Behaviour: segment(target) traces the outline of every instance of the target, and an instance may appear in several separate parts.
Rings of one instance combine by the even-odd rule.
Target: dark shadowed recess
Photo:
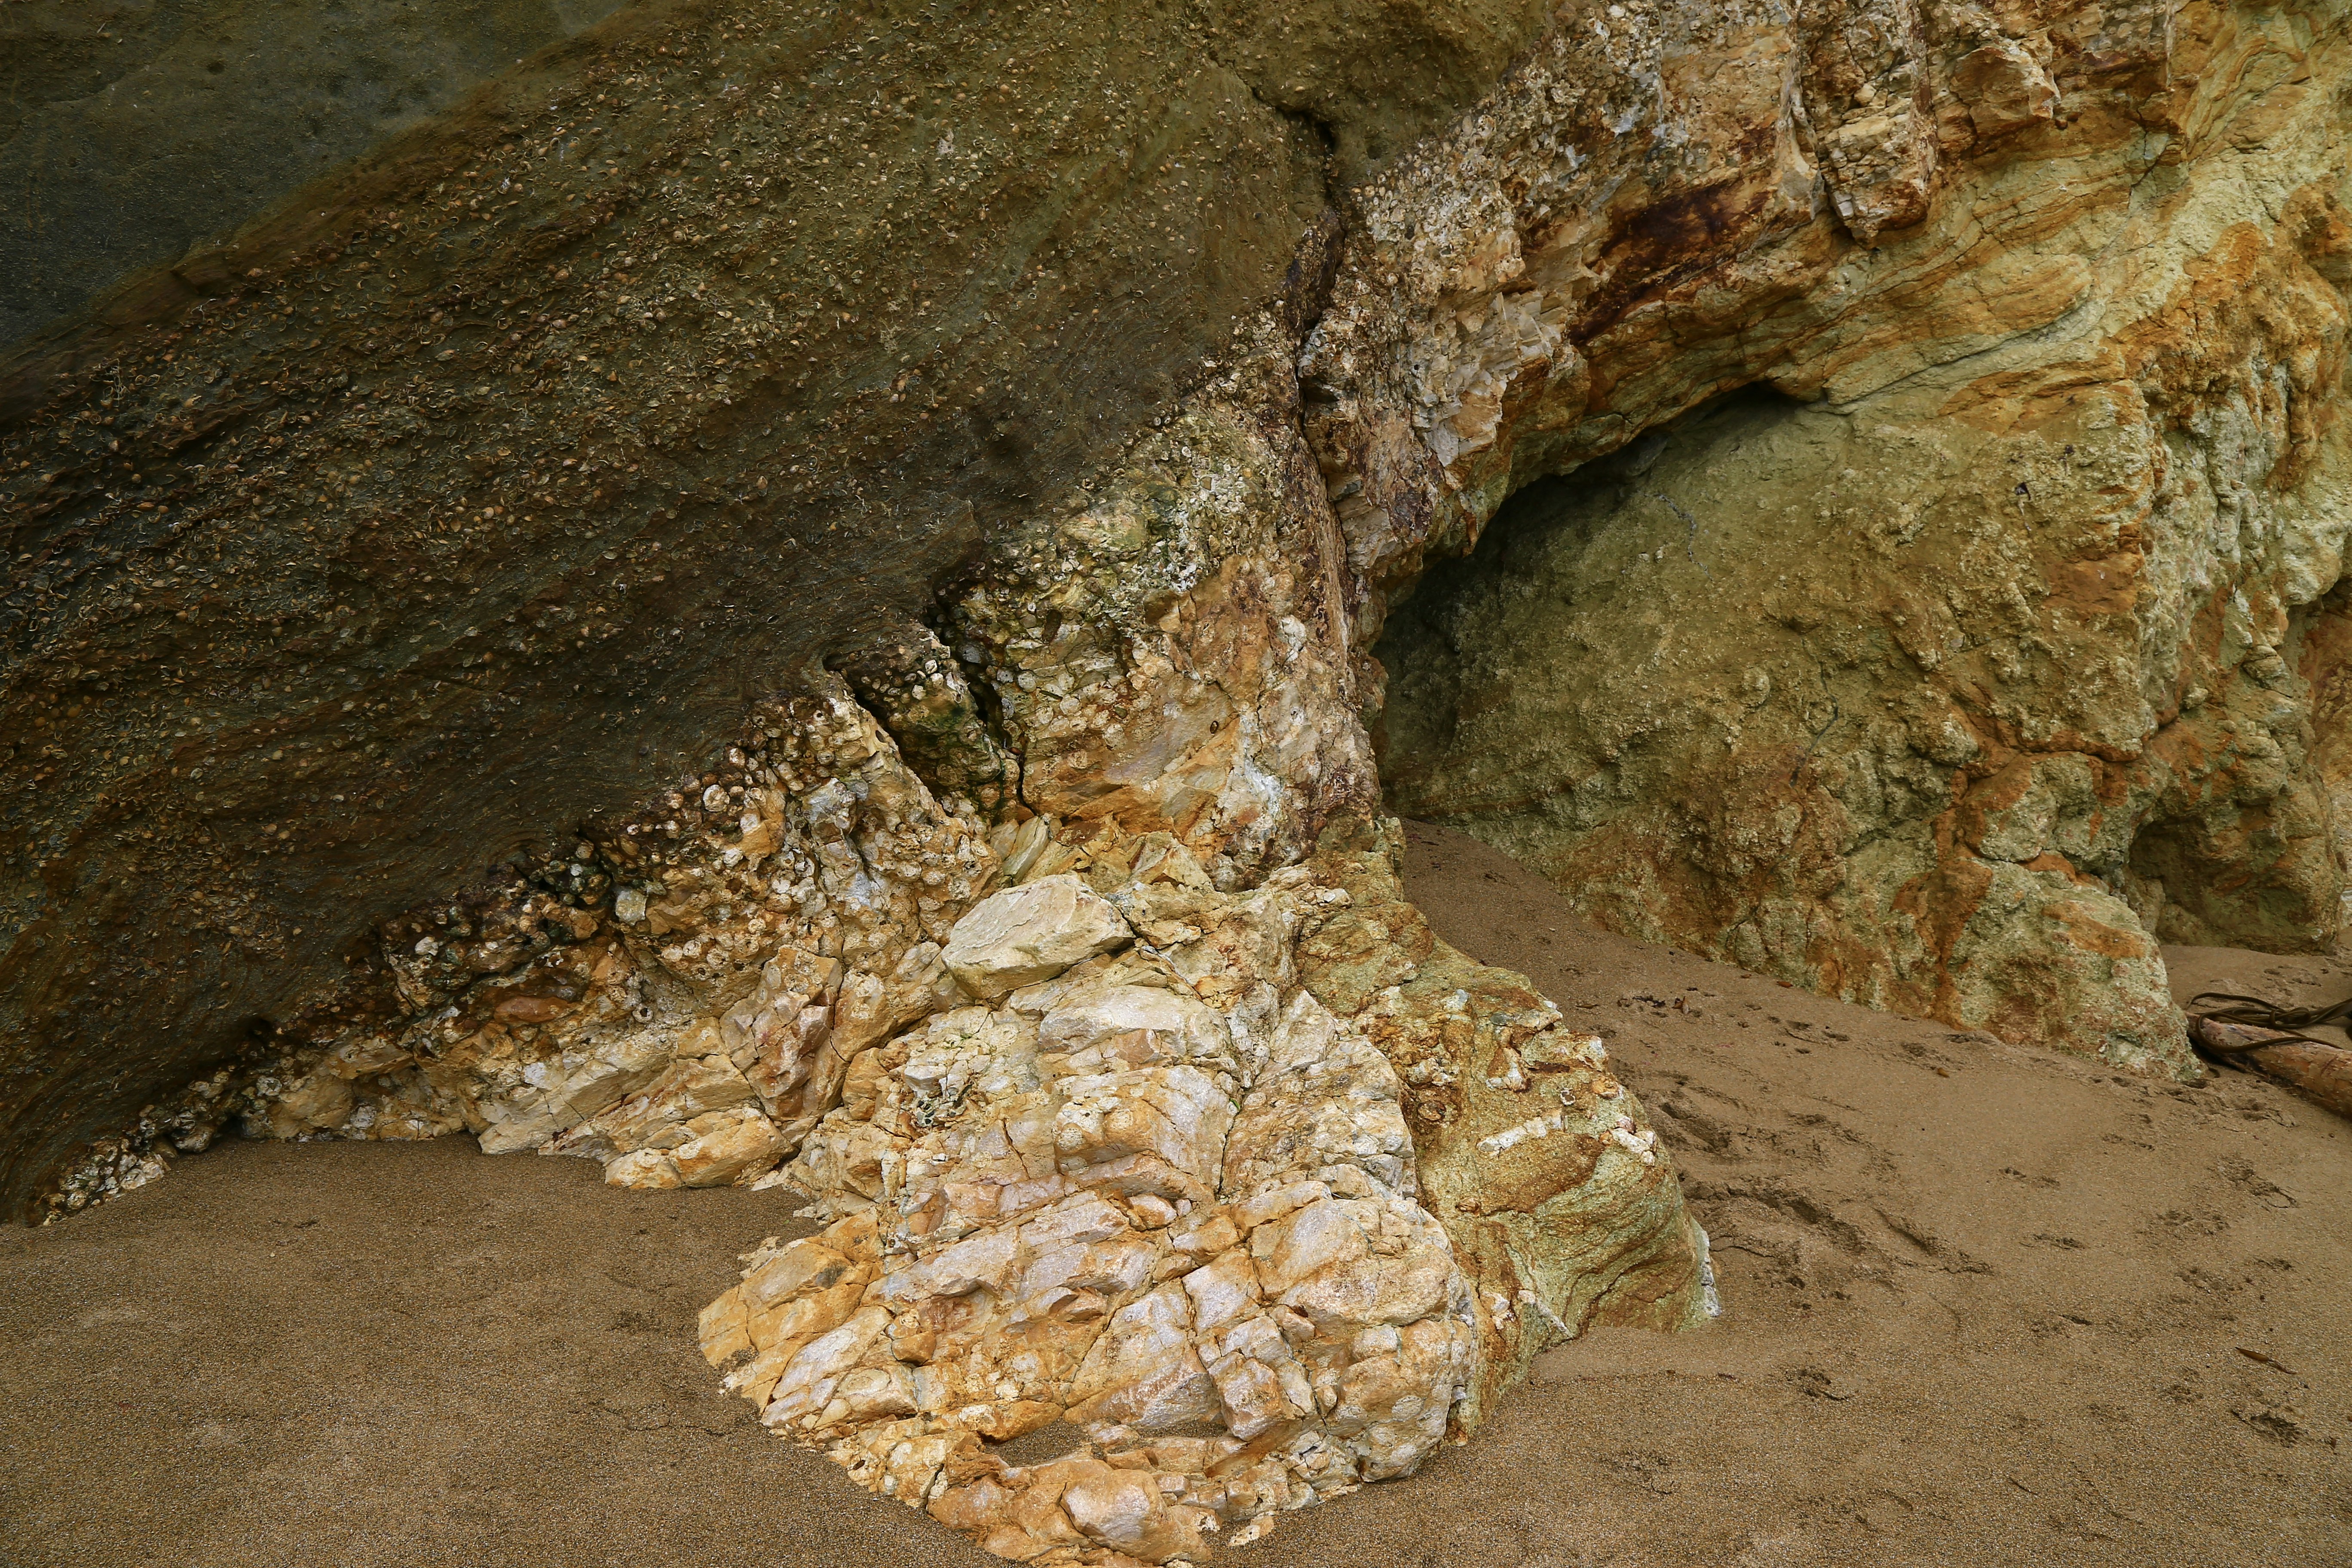
[[[1276,300],[1300,236],[1349,178],[1455,113],[1532,41],[1542,6],[1324,3],[1266,17],[1243,5],[782,5],[673,0],[621,9],[166,268],[139,274],[0,366],[0,510],[9,566],[0,616],[0,1194],[20,1210],[73,1152],[369,961],[373,924],[499,864],[561,852],[572,825],[701,766],[756,695],[925,607],[982,543],[1092,469],[1163,411],[1244,315]]]
[[[1393,605],[1373,651],[1386,673],[1386,700],[1371,729],[1385,789],[1397,793],[1404,809],[1428,813],[1434,803],[1419,797],[1428,768],[1453,751],[1465,713],[1459,697],[1482,679],[1487,689],[1509,689],[1514,663],[1552,667],[1577,655],[1568,647],[1518,648],[1492,647],[1472,629],[1479,606],[1558,587],[1545,561],[1565,542],[1580,560],[1599,533],[1619,521],[1624,500],[1651,492],[1643,481],[1670,440],[1717,441],[1732,431],[1770,424],[1804,405],[1762,384],[1729,391],[1645,433],[1604,458],[1531,480],[1510,494],[1466,553],[1434,563]],[[1597,575],[1565,591],[1598,602],[1641,590],[1612,576]],[[1566,780],[1528,780],[1524,786],[1536,796],[1565,785]]]

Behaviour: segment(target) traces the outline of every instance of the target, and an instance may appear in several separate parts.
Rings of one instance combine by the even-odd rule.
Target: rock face
[[[184,0],[135,7],[103,0],[67,0],[0,13],[0,54],[9,61],[11,91],[0,121],[0,344],[61,322],[136,269],[177,261],[187,249],[261,212],[291,190],[458,103],[467,91],[541,48],[581,31],[614,10],[615,0],[445,0],[341,6],[328,15],[290,0],[197,4]]]
[[[1428,6],[1323,0],[1265,20],[1250,6],[949,9],[910,5],[652,4],[624,8],[249,223],[110,291],[88,313],[0,358],[0,502],[10,563],[0,610],[0,1194],[21,1209],[89,1136],[118,1127],[162,1090],[237,1058],[357,966],[370,926],[412,907],[561,869],[576,826],[697,774],[754,698],[901,633],[997,538],[1118,460],[1270,303],[1308,312],[1324,272],[1293,276],[1297,244],[1332,201],[1324,131],[1368,159],[1454,117],[1545,21],[1527,0]],[[256,104],[226,135],[261,158],[279,100]],[[106,252],[56,239],[79,280],[111,274]],[[363,38],[323,28],[309,62]]]
[[[7,1182],[58,1214],[137,1184],[215,1136],[424,1137],[594,1159],[623,1186],[751,1183],[803,1194],[822,1233],[763,1248],[704,1320],[704,1349],[772,1426],[1003,1553],[1044,1563],[1182,1562],[1470,1431],[1545,1344],[1599,1322],[1681,1327],[1708,1310],[1705,1253],[1656,1135],[1591,1040],[1519,979],[1446,949],[1396,889],[1386,808],[1454,816],[1552,870],[1597,917],[1879,1003],[2189,1071],[2149,932],[2293,944],[2333,930],[2342,738],[2346,16],[2340,7],[1620,5],[966,13],[630,11],[350,181],[341,205],[285,214],[19,362],[6,454],[23,573],[12,589]]]
[[[1379,647],[1391,680],[1379,732],[1391,805],[1470,829],[1544,870],[1592,918],[1876,1005],[2094,1052],[2130,1067],[2192,1071],[2154,946],[2158,940],[2303,949],[2334,941],[2341,897],[2334,735],[2314,725],[2338,657],[2326,605],[2352,521],[2352,458],[2342,416],[2351,261],[2343,10],[2041,6],[1987,13],[1965,5],[1888,11],[1825,56],[1807,35],[1735,20],[1683,26],[1648,10],[1565,35],[1544,91],[1509,95],[1453,163],[1376,187],[1338,298],[1308,351],[1355,559],[1392,581],[1477,536],[1506,494],[1532,478],[1640,442],[1514,502],[1468,562],[1431,574]],[[1664,85],[1611,134],[1597,125],[1644,70]],[[1726,149],[1725,116],[1754,128],[1738,158],[1655,154],[1666,145]]]
[[[1255,1540],[1280,1512],[1414,1469],[1446,1436],[1472,1430],[1543,1346],[1597,1324],[1682,1328],[1711,1310],[1703,1238],[1684,1212],[1673,1165],[1596,1037],[1574,1034],[1522,980],[1445,948],[1403,900],[1380,829],[1345,817],[1308,858],[1227,892],[1173,835],[1097,825],[1080,845],[980,830],[931,795],[863,710],[838,690],[759,712],[730,782],[624,825],[581,857],[633,867],[605,921],[526,889],[387,931],[402,1025],[367,1018],[226,1094],[210,1079],[161,1121],[205,1131],[234,1111],[249,1137],[410,1138],[470,1129],[485,1149],[596,1158],[613,1184],[646,1189],[750,1181],[806,1194],[824,1232],[753,1254],[743,1280],[703,1314],[702,1348],[772,1427],[822,1448],[855,1478],[1019,1560],[1097,1563],[1192,1560],[1209,1538]],[[151,1174],[98,1163],[93,1181]]]
[[[974,996],[992,1001],[1012,991],[1051,978],[1076,963],[1130,941],[1129,931],[1111,906],[1089,891],[1074,875],[1046,878],[990,900],[959,922],[942,956],[961,987]]]
[[[760,706],[718,768],[625,817],[595,823],[560,866],[392,921],[380,934],[383,973],[293,1019],[274,1057],[233,1084],[215,1074],[80,1164],[60,1196],[67,1208],[152,1176],[168,1147],[199,1147],[232,1117],[247,1136],[411,1137],[467,1129],[491,1150],[594,1157],[614,1184],[647,1188],[746,1180],[808,1193],[828,1231],[763,1258],[706,1321],[706,1346],[773,1426],[824,1447],[856,1477],[1006,1551],[1103,1563],[1180,1558],[1213,1532],[1260,1533],[1273,1513],[1413,1468],[1441,1436],[1471,1429],[1543,1345],[1596,1322],[1683,1327],[1707,1310],[1704,1241],[1684,1213],[1671,1163],[1601,1049],[1517,977],[1444,949],[1402,896],[1370,810],[1371,781],[1326,576],[1330,516],[1288,452],[1241,417],[1280,358],[1265,353],[1034,529],[1009,535],[961,604],[961,659],[913,634],[859,666],[866,700],[821,673],[806,695]],[[890,727],[966,786],[1017,756],[1026,793],[1071,815],[1010,806],[991,825],[970,794],[935,794]],[[1100,620],[1040,638],[1038,581],[1102,588]],[[1051,1464],[1015,1464],[988,1447],[1062,1422],[1071,1436]],[[1087,756],[1130,782],[1086,787]],[[992,681],[986,722],[964,669]]]
[[[616,1184],[656,1188],[744,1181],[771,1172],[834,1103],[849,1062],[893,1032],[958,996],[940,948],[950,921],[998,872],[981,826],[940,805],[837,682],[829,692],[760,708],[727,775],[690,799],[681,793],[577,846],[569,881],[594,883],[610,912],[595,916],[528,879],[391,923],[382,934],[388,974],[357,1018],[317,1017],[309,1032],[331,1042],[269,1061],[251,1080],[242,1109],[215,1094],[184,1118],[205,1139],[226,1115],[242,1115],[248,1135],[414,1138],[471,1131],[488,1152],[531,1150],[597,1159]]]

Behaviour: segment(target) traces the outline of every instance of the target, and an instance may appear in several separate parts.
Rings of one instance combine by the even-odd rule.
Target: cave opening
[[[2115,547],[2123,533],[2192,527],[2195,511],[2119,512],[2098,476],[2146,459],[2139,433],[2085,423],[2020,434],[1945,416],[1942,393],[1896,390],[1839,406],[1750,388],[1719,399],[1597,462],[1514,492],[1469,554],[1435,565],[1391,613],[1375,647],[1388,683],[1372,731],[1389,808],[1469,833],[1549,879],[1582,918],[1617,934],[1693,951],[1845,1000],[2171,1071],[2188,1059],[2162,944],[2323,952],[2341,924],[2347,634],[2343,589],[2310,604],[2200,599]]]
[[[1801,656],[1809,611],[1755,600],[1755,586],[1790,581],[1772,563],[1790,516],[1813,490],[1820,455],[1833,446],[1843,419],[1758,384],[1721,396],[1601,458],[1523,485],[1507,499],[1469,553],[1433,564],[1389,615],[1374,650],[1386,674],[1385,700],[1371,725],[1386,801],[1399,814],[1457,827],[1521,859],[1559,885],[1584,914],[1622,933],[1668,942],[1690,938],[1694,901],[1736,913],[1745,901],[1735,889],[1710,885],[1691,793],[1704,778],[1751,794],[1789,784],[1801,762],[1847,721],[1838,693]]]

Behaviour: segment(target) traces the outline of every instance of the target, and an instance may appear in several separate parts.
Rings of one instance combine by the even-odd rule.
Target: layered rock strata
[[[1380,645],[1391,682],[1380,731],[1391,804],[1473,830],[1544,870],[1591,916],[1625,932],[1696,948],[1840,995],[2168,1072],[2194,1071],[2155,949],[2158,940],[2311,949],[2335,940],[2343,883],[2329,737],[2313,731],[2313,689],[2333,680],[2335,641],[2316,631],[2352,521],[2344,396],[2352,247],[2341,5],[1811,9],[1793,26],[1736,8],[1629,7],[1567,27],[1471,128],[1367,190],[1339,286],[1305,354],[1312,437],[1332,478],[1354,564],[1374,587],[1359,635],[1381,626],[1381,593],[1476,541],[1507,496],[1536,478],[1622,453],[1537,496],[1466,564],[1427,582]],[[1737,387],[1758,389],[1717,415],[1689,414]]]

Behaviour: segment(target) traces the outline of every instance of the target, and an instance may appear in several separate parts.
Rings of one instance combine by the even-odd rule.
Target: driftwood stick
[[[2334,1112],[2352,1120],[2352,1051],[2297,1037],[2288,1033],[2207,1017],[2192,1017],[2189,1027],[2194,1040],[2207,1050],[2252,1067],[2269,1077],[2289,1084]]]

